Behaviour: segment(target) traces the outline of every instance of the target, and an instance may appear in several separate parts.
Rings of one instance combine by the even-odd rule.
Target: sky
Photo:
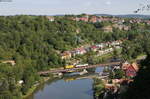
[[[36,15],[51,15],[70,14],[80,14],[84,13],[91,14],[112,14],[116,15],[121,14],[134,14],[133,12],[141,6],[141,4],[145,4],[149,2],[150,1],[142,0],[0,0],[0,15],[17,15],[21,14]],[[139,12],[139,14],[146,14],[150,15],[150,11],[141,11],[143,12]],[[3,2],[5,1],[12,1],[10,2]]]

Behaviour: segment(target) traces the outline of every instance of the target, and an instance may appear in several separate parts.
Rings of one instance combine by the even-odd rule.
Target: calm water
[[[93,79],[84,79],[76,80],[66,81],[62,79],[59,80],[58,80],[51,82],[51,81],[46,83],[43,87],[37,90],[33,95],[28,98],[29,99],[94,99],[93,96],[93,92],[92,87],[93,83]],[[104,69],[101,67],[99,68],[97,68],[95,72],[100,72]]]

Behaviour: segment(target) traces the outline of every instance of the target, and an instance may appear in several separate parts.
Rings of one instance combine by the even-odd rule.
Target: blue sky
[[[42,15],[47,15],[66,14],[79,14],[83,13],[94,14],[133,14],[133,11],[140,7],[140,4],[145,4],[149,1],[143,0],[12,0],[12,2],[0,2],[0,15],[10,15],[23,14]],[[150,14],[150,11],[142,11],[144,12],[140,12],[139,14]]]

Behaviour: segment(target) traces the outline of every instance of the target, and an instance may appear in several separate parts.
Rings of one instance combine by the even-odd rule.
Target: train
[[[66,64],[65,69],[77,68],[81,67],[88,66],[88,64],[80,64],[76,65],[67,65]]]
[[[73,65],[67,65],[66,64],[65,69],[69,69],[74,68],[76,67]]]
[[[80,64],[75,66],[76,68],[81,67],[88,66],[88,64]]]

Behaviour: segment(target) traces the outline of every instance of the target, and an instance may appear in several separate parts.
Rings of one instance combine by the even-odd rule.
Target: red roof
[[[124,65],[123,63],[122,69],[125,70],[126,74],[126,76],[132,77],[136,76],[136,72],[137,73],[139,69],[137,64],[136,63],[128,64],[130,63],[125,63]]]
[[[93,49],[97,49],[99,47],[94,45],[90,47]]]
[[[126,76],[132,77],[136,76],[136,72],[137,72],[135,68],[131,65],[127,68],[126,72]]]
[[[85,51],[85,49],[81,47],[82,48],[76,48],[75,51]]]

